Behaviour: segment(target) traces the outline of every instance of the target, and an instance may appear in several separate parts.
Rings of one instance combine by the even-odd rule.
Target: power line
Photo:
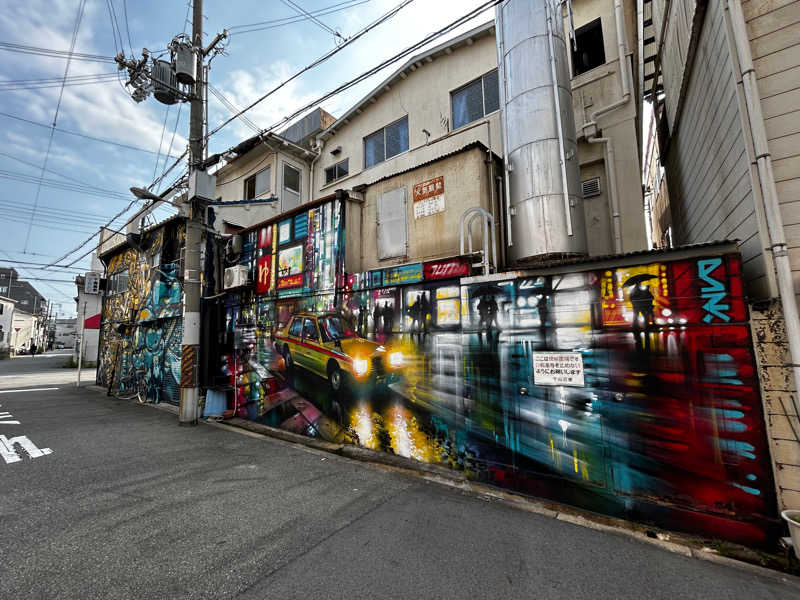
[[[179,123],[180,119],[181,109],[183,104],[179,103],[174,126],[171,138],[169,145],[167,149],[167,153],[164,159],[164,167],[161,176],[155,181],[160,182],[167,173],[167,163],[171,156],[171,152]]]
[[[233,26],[227,28],[229,32],[234,32],[237,34],[242,34],[256,32],[276,28],[295,23],[304,21],[309,18],[297,16],[295,17],[286,17],[253,23]],[[323,16],[346,10],[371,1],[372,0],[346,0],[320,9],[309,11],[310,14],[316,16]]]
[[[360,38],[365,34],[394,16],[403,8],[415,0],[403,0],[402,2],[355,34],[346,39],[342,44],[326,53],[276,86],[246,107],[228,119],[224,121],[208,134],[209,138],[242,114],[251,109],[268,97],[301,75],[327,60]]]
[[[336,31],[324,23],[308,12],[292,0],[281,0],[283,4],[288,6],[306,17],[324,30],[332,34],[336,38],[341,38],[342,36]]]
[[[111,72],[67,77],[65,81],[63,78],[38,78],[14,80],[0,80],[0,91],[23,89],[40,89],[54,87],[61,85],[63,80],[65,86],[86,85],[111,81],[117,77],[117,72]]]
[[[132,56],[134,53],[130,34],[127,8],[127,0],[123,0],[124,17],[128,42]]]
[[[2,262],[25,265],[25,269],[36,270],[47,270],[55,268],[59,268],[67,270],[72,270],[81,271],[82,269],[78,267],[71,267],[60,265],[53,265],[46,267],[46,263],[41,263],[11,259],[4,259],[0,261]],[[0,252],[8,256],[10,251],[0,250]],[[35,267],[44,267],[39,269]]]
[[[130,199],[130,196],[117,192],[100,188],[86,184],[81,185],[67,182],[41,178],[31,175],[4,170],[0,168],[0,178],[14,180],[26,183],[41,184],[41,186],[67,191],[75,192],[99,197],[108,199],[109,198],[126,201]]]
[[[155,155],[157,152],[148,149],[110,140],[55,127],[54,129],[58,132],[99,142],[123,148],[137,151]],[[12,119],[27,123],[33,125],[50,129],[51,125],[45,124],[21,117],[0,111],[0,115]]]
[[[472,19],[491,6],[498,4],[502,0],[490,0],[467,13],[435,32],[426,36],[417,42],[354,78],[348,81],[292,113],[261,132],[266,133],[270,132],[313,107],[363,81],[404,57],[417,51],[422,47],[439,38]],[[242,111],[248,110],[292,79],[310,67],[307,67],[274,88],[260,99],[256,101]],[[317,64],[345,46],[343,45],[311,64]],[[217,132],[233,119],[228,119],[212,131],[209,136]],[[394,9],[395,11],[404,6],[407,2]],[[385,16],[380,19],[385,20]],[[353,38],[348,38],[348,42]]]
[[[115,59],[111,57],[93,54],[79,53],[72,52],[71,56],[68,51],[62,51],[49,49],[38,47],[6,42],[0,42],[0,50],[19,53],[32,54],[51,57],[81,61],[100,62],[115,64]]]
[[[155,165],[154,163],[153,179],[157,178],[156,177],[161,156],[161,150],[163,143],[164,136],[166,129],[170,105],[166,105],[165,114],[162,129],[159,145],[158,152],[156,158]]]
[[[66,63],[62,82],[59,94],[44,160],[42,165],[33,205],[33,212],[31,216],[31,220],[25,238],[24,249],[27,250],[32,226],[41,191],[42,183],[47,166],[51,149],[61,103],[63,98],[64,86],[68,74],[72,56],[77,38],[85,7],[85,0],[80,0],[72,35],[69,52]]]

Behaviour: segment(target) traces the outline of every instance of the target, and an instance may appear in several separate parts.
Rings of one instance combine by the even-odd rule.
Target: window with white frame
[[[256,198],[270,191],[270,182],[271,168],[268,167],[245,179],[244,186],[244,199],[247,200]]]
[[[283,163],[283,190],[281,211],[284,212],[300,205],[301,193],[301,175],[300,170],[287,163]]]
[[[408,115],[386,126],[380,130],[364,138],[364,167],[368,168],[408,150],[409,146]]]
[[[451,93],[453,129],[457,129],[499,109],[499,90],[498,71],[495,69]]]
[[[325,169],[325,184],[331,183],[348,175],[349,171],[349,159],[345,159]]]

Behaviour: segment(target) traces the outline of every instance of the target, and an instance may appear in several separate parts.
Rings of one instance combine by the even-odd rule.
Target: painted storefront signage
[[[422,280],[422,263],[416,263],[408,265],[402,265],[385,269],[383,276],[383,285],[398,285],[416,283]]]
[[[303,274],[297,274],[284,277],[278,278],[278,283],[277,287],[280,290],[299,287],[303,285]]]
[[[256,293],[265,293],[270,290],[271,278],[271,270],[272,254],[260,257],[258,257],[257,270]]]
[[[414,218],[418,219],[440,213],[445,211],[444,180],[443,176],[438,177],[413,185],[413,206]]]
[[[584,387],[584,375],[583,358],[581,352],[533,352],[533,377],[535,385],[550,386],[571,386]]]
[[[429,261],[423,264],[424,280],[434,280],[466,276],[470,274],[470,265],[464,258],[458,257],[450,259],[435,261]]]

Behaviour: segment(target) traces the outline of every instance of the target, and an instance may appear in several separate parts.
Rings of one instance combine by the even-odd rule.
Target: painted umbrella
[[[658,277],[657,275],[647,274],[637,274],[627,279],[623,285],[623,287],[627,287],[637,285],[649,280],[654,279]]]

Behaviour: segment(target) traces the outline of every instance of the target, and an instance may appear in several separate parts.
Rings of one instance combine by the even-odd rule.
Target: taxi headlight
[[[355,358],[353,361],[353,370],[357,376],[363,376],[367,372],[368,368],[368,360],[364,358]]]
[[[389,363],[392,368],[399,368],[403,366],[405,361],[403,353],[399,351],[396,351],[389,354]]]

